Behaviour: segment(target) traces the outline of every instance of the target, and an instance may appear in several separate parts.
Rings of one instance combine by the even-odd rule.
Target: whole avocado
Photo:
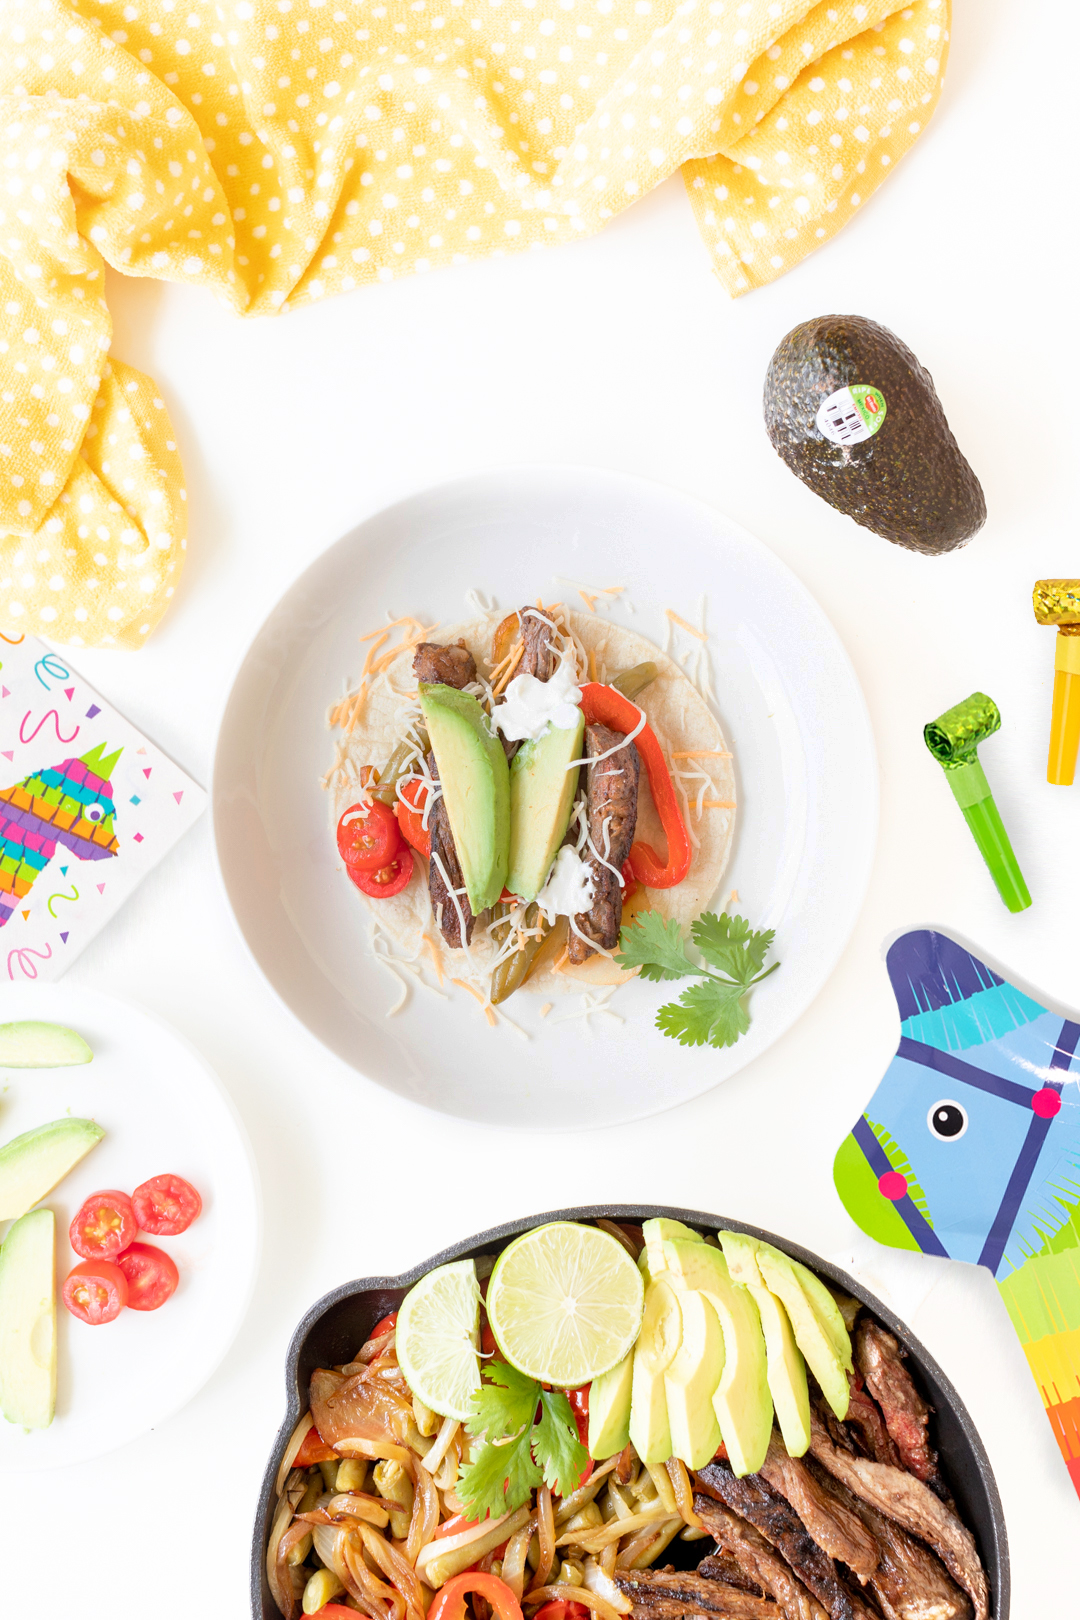
[[[889,330],[861,316],[830,315],[800,324],[783,339],[771,359],[764,390],[764,414],[770,441],[789,468],[820,497],[861,525],[899,545],[931,556],[961,547],[982,527],[987,513],[981,485],[954,440],[930,376],[910,349]]]

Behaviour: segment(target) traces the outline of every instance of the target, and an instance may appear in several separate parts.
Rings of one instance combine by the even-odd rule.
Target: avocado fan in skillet
[[[983,525],[987,513],[981,485],[953,438],[929,373],[899,337],[861,315],[830,315],[805,322],[787,334],[772,356],[764,387],[764,414],[770,441],[791,471],[832,506],[888,540],[927,555],[943,554],[965,544]]]

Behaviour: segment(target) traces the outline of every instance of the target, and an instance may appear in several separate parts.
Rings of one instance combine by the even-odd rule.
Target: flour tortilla
[[[671,751],[714,750],[724,756],[728,750],[719,722],[683,671],[650,641],[597,615],[563,611],[562,615],[586,651],[594,656],[598,680],[606,680],[647,660],[657,664],[658,676],[633,700],[643,710],[673,769],[702,769],[710,779],[704,798],[736,802],[735,776],[730,756],[671,761]],[[735,827],[736,809],[703,809],[696,817],[693,808],[704,784],[699,780],[686,782],[691,804],[688,826],[698,842],[687,878],[673,889],[640,891],[623,915],[647,906],[686,929],[711,902],[728,863]],[[348,773],[336,772],[331,792],[333,825],[357,798],[360,767],[386,763],[400,731],[399,710],[417,691],[410,650],[402,654],[374,684],[347,746]],[[405,955],[427,952],[423,935],[431,942],[447,979],[465,976],[464,952],[450,950],[442,939],[431,909],[423,864],[417,857],[417,874],[403,894],[371,901],[354,890]],[[533,971],[522,989],[552,998],[599,985],[618,985],[632,976],[598,953],[580,967],[553,968],[558,955],[555,938],[542,947]],[[503,614],[496,612],[432,632],[441,644],[464,640],[483,675],[489,671],[492,635]],[[643,766],[640,778],[636,839],[650,843],[663,859],[666,843]],[[477,922],[469,952],[475,973],[486,975],[496,950],[485,930],[485,922]]]

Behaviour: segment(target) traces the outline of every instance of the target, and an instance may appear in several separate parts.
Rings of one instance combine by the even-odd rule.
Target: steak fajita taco
[[[401,648],[369,656],[359,688],[332,710],[329,722],[344,732],[328,778],[340,853],[353,884],[367,896],[382,930],[412,956],[427,950],[441,977],[463,981],[490,1008],[522,987],[551,997],[590,986],[619,984],[629,976],[616,963],[622,924],[647,907],[687,927],[711,898],[727,863],[735,822],[735,774],[720,726],[700,692],[676,663],[644,638],[595,615],[530,604],[506,616],[483,615],[435,634],[410,619]],[[373,640],[379,650],[393,626]]]

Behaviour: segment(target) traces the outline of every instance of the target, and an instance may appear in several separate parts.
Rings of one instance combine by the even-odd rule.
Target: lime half
[[[472,1416],[471,1394],[481,1385],[478,1355],[480,1293],[473,1260],[465,1260],[438,1267],[422,1278],[407,1295],[397,1316],[396,1345],[399,1364],[413,1393],[435,1413],[463,1421]]]
[[[560,1221],[540,1227],[517,1238],[500,1256],[490,1277],[486,1299],[488,1319],[501,1352],[515,1368],[540,1381],[571,1389],[614,1368],[631,1349],[641,1328],[644,1280],[625,1249],[615,1238],[596,1228]]]

